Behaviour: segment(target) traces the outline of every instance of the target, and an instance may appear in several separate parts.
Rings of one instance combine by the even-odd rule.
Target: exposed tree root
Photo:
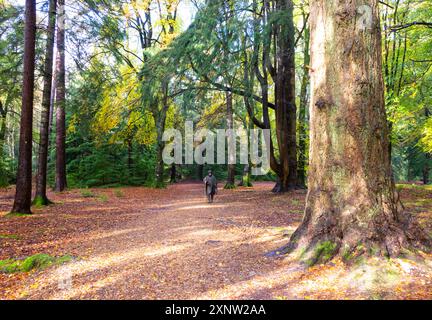
[[[340,256],[347,263],[363,256],[376,256],[386,258],[406,257],[415,256],[418,251],[431,252],[432,248],[432,240],[414,220],[411,215],[405,212],[398,215],[398,222],[385,225],[384,227],[378,223],[365,229],[370,231],[351,230],[343,232],[339,225],[331,225],[318,229],[313,229],[306,218],[300,228],[292,235],[289,244],[267,254],[268,257],[283,257],[289,254],[296,256],[301,262],[311,266],[328,262],[337,256]]]

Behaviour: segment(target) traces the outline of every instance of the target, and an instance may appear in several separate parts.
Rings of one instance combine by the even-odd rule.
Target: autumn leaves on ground
[[[265,253],[284,244],[301,221],[305,197],[304,190],[276,196],[270,192],[272,185],[268,183],[257,183],[254,187],[220,191],[216,202],[210,205],[205,202],[201,184],[181,183],[164,190],[136,188],[76,190],[49,195],[56,205],[35,210],[34,216],[6,217],[13,200],[13,189],[1,190],[0,195],[0,260],[21,259],[38,254],[45,254],[55,257],[71,256],[66,263],[53,264],[46,268],[36,268],[28,272],[0,273],[0,299],[272,299],[432,299],[432,256],[420,253],[416,260],[399,259],[385,260],[363,259],[347,265],[336,259],[327,265],[310,268],[299,265],[293,257],[282,259],[265,258]],[[401,188],[404,204],[428,231],[432,232],[432,188],[406,185]]]

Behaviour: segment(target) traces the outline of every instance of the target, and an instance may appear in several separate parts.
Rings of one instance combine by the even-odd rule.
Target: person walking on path
[[[215,176],[213,174],[211,170],[208,173],[208,177],[207,175],[204,179],[205,187],[205,191],[208,201],[208,203],[213,203],[215,194],[217,193],[217,180]]]

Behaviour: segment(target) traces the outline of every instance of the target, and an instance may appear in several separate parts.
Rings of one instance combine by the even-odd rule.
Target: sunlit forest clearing
[[[0,299],[250,299],[267,300],[320,299],[432,299],[432,31],[432,0],[341,1],[313,0],[42,0],[0,0]]]

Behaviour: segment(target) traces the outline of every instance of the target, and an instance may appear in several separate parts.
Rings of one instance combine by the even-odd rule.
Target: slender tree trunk
[[[425,185],[428,185],[430,181],[429,180],[430,173],[431,167],[431,161],[432,157],[431,153],[426,153],[425,157],[426,159],[425,164],[423,170],[423,181]],[[425,118],[428,119],[431,115],[431,113],[428,107],[425,107],[424,111],[425,115]]]
[[[31,214],[32,167],[32,136],[33,114],[34,80],[35,58],[36,22],[36,2],[33,0],[26,0],[25,26],[24,41],[24,58],[23,81],[22,103],[20,129],[19,157],[18,164],[17,179],[15,199],[12,211],[12,213]]]
[[[303,223],[292,236],[289,244],[272,254],[286,253],[298,250],[309,264],[327,261],[339,253],[345,257],[371,253],[386,256],[398,256],[404,247],[430,245],[430,238],[398,206],[398,198],[392,178],[388,150],[389,141],[384,99],[381,57],[381,36],[378,9],[378,0],[357,0],[349,2],[341,1],[313,0],[311,4],[311,82],[312,92],[310,108],[311,124],[310,172],[308,182],[309,189]],[[372,10],[372,25],[363,29],[358,27],[357,7],[367,4]]]
[[[227,124],[227,130],[234,130],[233,108],[233,98],[232,93],[228,92],[226,94],[226,112],[227,118],[226,122]],[[236,165],[234,164],[228,164],[227,169],[228,167],[228,173],[227,182],[225,186],[225,189],[234,189],[235,187],[235,173]],[[231,161],[229,162],[232,162],[232,158]]]
[[[57,41],[56,82],[56,174],[55,189],[57,192],[61,192],[65,190],[67,186],[66,171],[66,130],[65,107],[66,100],[65,75],[65,0],[58,0],[58,16]]]
[[[239,186],[244,187],[251,187],[253,186],[251,180],[251,168],[249,164],[244,166],[242,178],[241,183],[240,181]]]
[[[177,174],[176,165],[174,162],[171,166],[170,175],[170,183],[177,183]]]
[[[158,106],[158,102],[156,102],[154,110],[157,110],[153,115],[156,121],[157,141],[157,153],[156,174],[156,178],[157,188],[165,188],[164,172],[163,151],[165,144],[163,141],[163,134],[165,129],[167,113],[169,108],[168,99],[168,95],[169,83],[165,79],[162,85],[163,89],[163,97],[162,106],[161,110],[158,110]]]
[[[48,135],[49,139],[48,141],[49,147],[52,143],[51,139],[52,140],[51,136],[53,128],[54,113],[55,101],[56,93],[55,95],[56,87],[56,77],[55,70],[53,70],[51,90],[50,104],[49,117]]]
[[[204,177],[204,165],[197,165],[197,176],[200,181],[203,181]]]
[[[423,183],[426,185],[428,185],[430,181],[429,182],[430,173],[431,167],[430,169],[431,158],[431,154],[427,153],[426,155],[426,159],[425,164],[423,170]]]
[[[1,101],[0,102],[0,147],[0,158],[3,157],[3,149],[5,144],[6,134],[6,129],[7,107],[4,107]]]
[[[161,188],[165,187],[164,176],[164,172],[163,153],[164,144],[158,141],[157,146],[156,168],[156,186],[157,188]],[[162,134],[161,137],[162,139]]]
[[[159,188],[164,188],[165,186],[164,175],[164,169],[163,154],[164,144],[162,140],[165,120],[158,119],[160,120],[157,123],[157,142],[156,163],[156,187]]]
[[[38,164],[38,170],[36,178],[36,192],[33,204],[46,206],[51,203],[48,198],[46,193],[47,179],[47,166],[48,156],[49,134],[49,117],[51,105],[52,82],[53,64],[53,55],[55,32],[56,10],[56,0],[50,0],[49,5],[49,19],[47,33],[46,54],[44,70],[44,84],[41,115],[40,138]]]
[[[294,38],[295,32],[293,16],[294,7],[292,0],[276,0],[276,10],[287,15],[284,19],[279,22],[277,28],[276,40],[277,46],[276,50],[277,64],[277,70],[275,87],[276,105],[276,135],[278,140],[280,155],[280,171],[278,183],[273,192],[283,192],[298,188],[297,169],[297,112],[295,100],[295,42]]]
[[[309,76],[310,55],[309,51],[310,35],[309,28],[307,27],[304,32],[304,44],[303,53],[304,57],[303,66],[303,73],[300,96],[299,121],[299,146],[298,169],[298,182],[299,186],[306,187],[306,165],[308,161],[307,156],[307,127],[308,123],[307,110],[308,98]]]
[[[127,162],[128,170],[129,174],[132,174],[133,158],[132,160],[133,148],[132,138],[129,138],[127,141],[127,147],[128,153]]]

